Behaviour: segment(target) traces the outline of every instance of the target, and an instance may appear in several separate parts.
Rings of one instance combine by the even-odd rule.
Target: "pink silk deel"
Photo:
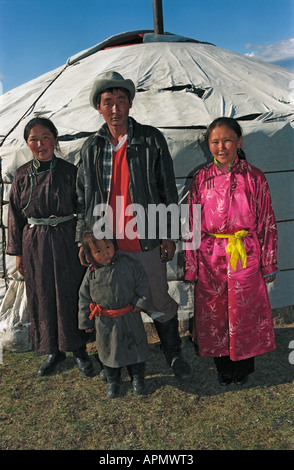
[[[195,318],[193,339],[197,342],[200,355],[213,357],[228,356],[234,361],[256,356],[276,349],[272,313],[265,282],[263,276],[277,271],[277,229],[267,180],[262,171],[237,157],[230,172],[224,173],[213,163],[207,165],[195,174],[191,184],[189,197],[190,215],[190,229],[192,233],[193,216],[192,205],[201,204],[201,242],[199,248],[195,249],[187,246],[185,268],[185,280],[195,282]],[[247,263],[244,269],[237,260],[236,270],[231,269],[230,254],[226,253],[228,239],[215,237],[209,234],[233,234],[241,230],[245,230],[249,233],[242,239],[247,255]]]

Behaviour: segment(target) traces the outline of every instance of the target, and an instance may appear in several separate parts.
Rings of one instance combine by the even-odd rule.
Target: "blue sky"
[[[67,59],[83,50],[91,47],[116,34],[132,30],[153,29],[153,7],[152,0],[0,0],[0,77],[3,93],[18,86],[66,63]],[[163,0],[164,31],[215,44],[219,47],[243,54],[249,54],[261,60],[265,60],[294,70],[294,0]]]

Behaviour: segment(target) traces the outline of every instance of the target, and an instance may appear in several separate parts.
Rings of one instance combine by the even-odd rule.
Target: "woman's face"
[[[224,164],[229,164],[233,160],[236,155],[238,148],[241,148],[243,140],[241,136],[240,139],[235,132],[231,129],[224,125],[216,126],[210,133],[208,140],[209,148],[213,156],[219,163]]]
[[[28,136],[27,143],[31,151],[36,158],[41,161],[49,161],[53,158],[54,149],[57,143],[57,139],[53,135],[47,128],[43,126],[38,124],[32,128]]]
[[[115,248],[113,242],[110,240],[106,240],[102,239],[104,240],[96,240],[95,243],[91,242],[89,243],[89,247],[91,251],[91,254],[93,259],[96,263],[104,265],[108,265],[111,261],[115,253]]]

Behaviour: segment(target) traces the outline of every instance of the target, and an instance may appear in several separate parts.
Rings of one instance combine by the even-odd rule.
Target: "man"
[[[87,139],[82,148],[77,179],[78,216],[76,241],[80,241],[81,230],[88,225],[96,225],[99,215],[95,217],[98,207],[104,204],[112,209],[113,219],[113,230],[119,249],[141,262],[148,277],[153,307],[149,313],[153,319],[166,359],[176,377],[182,380],[188,380],[191,375],[191,368],[183,359],[181,353],[181,340],[179,335],[177,314],[178,304],[169,296],[165,262],[173,258],[175,250],[175,243],[167,238],[161,241],[159,237],[159,224],[157,220],[155,233],[148,237],[148,210],[151,204],[155,205],[162,204],[167,207],[171,204],[177,204],[178,196],[176,187],[172,161],[165,139],[158,129],[151,126],[141,125],[128,115],[135,95],[135,85],[130,79],[125,80],[118,72],[106,72],[98,77],[94,83],[90,96],[90,103],[103,117],[105,122],[96,134]],[[125,215],[128,207],[143,207],[143,225],[146,231],[143,235],[136,225],[130,236],[126,236],[126,229],[134,217],[134,212]],[[83,264],[88,264],[80,247],[80,259]],[[167,217],[167,234],[172,221]]]

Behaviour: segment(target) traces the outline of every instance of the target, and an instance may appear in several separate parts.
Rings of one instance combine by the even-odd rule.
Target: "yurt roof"
[[[99,73],[110,70],[117,70],[124,76],[133,80],[136,86],[136,95],[131,113],[138,121],[162,128],[204,128],[216,117],[225,115],[248,121],[255,120],[264,122],[285,119],[293,113],[293,105],[290,101],[289,83],[293,78],[291,72],[271,64],[258,61],[246,56],[216,47],[215,45],[167,33],[160,35],[145,30],[127,32],[112,37],[87,50],[68,59],[66,64],[4,94],[1,98],[0,123],[0,134],[2,165],[3,169],[12,164],[13,155],[20,149],[26,152],[22,134],[25,122],[37,115],[45,115],[53,120],[63,141],[70,140],[85,136],[95,131],[100,124],[101,118],[89,104],[89,95],[93,82]]]

